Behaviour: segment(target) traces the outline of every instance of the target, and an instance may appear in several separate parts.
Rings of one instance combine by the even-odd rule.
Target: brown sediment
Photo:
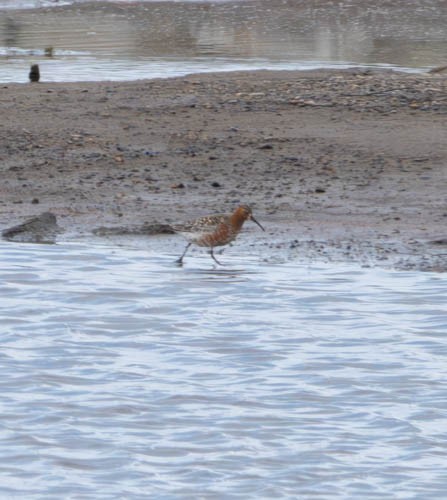
[[[66,238],[90,233],[102,226],[118,232],[147,234],[141,228],[178,222],[213,212],[231,212],[240,202],[251,205],[267,233],[248,232],[237,240],[243,251],[254,252],[266,259],[305,259],[353,261],[363,264],[446,271],[447,262],[443,246],[429,243],[447,238],[447,204],[445,193],[447,174],[447,80],[443,74],[420,75],[360,70],[339,71],[218,73],[163,80],[112,83],[7,84],[2,87],[2,110],[9,118],[0,123],[0,151],[2,182],[0,186],[0,230],[44,211],[52,211],[66,231]],[[174,236],[159,242],[160,251],[171,249]]]
[[[428,73],[433,74],[440,73],[446,71],[447,71],[447,65],[442,65],[444,66],[438,66],[433,68],[428,71]]]

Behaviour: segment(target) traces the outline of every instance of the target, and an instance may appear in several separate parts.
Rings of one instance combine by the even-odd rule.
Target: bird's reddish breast
[[[222,223],[216,227],[215,231],[208,233],[202,235],[199,240],[197,244],[201,246],[213,247],[225,245],[231,242],[235,238],[237,234],[230,225],[225,223]]]

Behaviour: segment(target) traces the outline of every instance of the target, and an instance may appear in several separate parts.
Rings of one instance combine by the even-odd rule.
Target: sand
[[[265,234],[249,223],[231,251],[252,254],[262,261],[347,262],[363,265],[444,272],[447,268],[447,205],[446,201],[447,159],[447,77],[443,74],[413,74],[358,70],[339,71],[279,72],[266,71],[194,75],[181,78],[129,82],[8,84],[1,87],[3,118],[1,122],[0,151],[2,181],[0,185],[0,230],[43,212],[54,212],[65,232],[61,239],[93,238],[108,232],[99,228],[114,228],[115,233],[145,233],[148,247],[171,254],[183,249],[184,242],[177,236],[160,236],[154,224],[170,224],[210,213],[230,211],[240,203],[250,204],[257,219],[268,229]]]

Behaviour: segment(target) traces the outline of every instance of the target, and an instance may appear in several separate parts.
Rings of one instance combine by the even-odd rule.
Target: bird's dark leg
[[[210,254],[213,259],[217,264],[222,266],[224,264],[222,264],[218,261],[214,255],[213,250],[213,249],[211,246]]]
[[[180,258],[176,260],[176,263],[181,264],[182,264],[183,260],[184,257],[192,243],[188,243],[183,253],[180,257]]]

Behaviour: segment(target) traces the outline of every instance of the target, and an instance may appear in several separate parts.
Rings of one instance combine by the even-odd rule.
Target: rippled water
[[[182,269],[173,264],[174,256],[154,254],[139,248],[64,243],[56,246],[18,245],[0,242],[1,421],[0,497],[5,498],[332,498],[445,498],[447,445],[447,282],[444,274],[416,273],[317,265],[272,264],[231,253],[225,254],[226,268],[215,269],[208,255],[191,255]]]
[[[410,4],[406,1],[367,3],[355,1],[262,0],[210,1],[136,1],[104,2],[33,0],[0,0],[0,82],[27,81],[30,63],[39,63],[43,81],[124,80],[173,76],[196,72],[254,69],[306,69],[318,67],[376,66],[401,68],[410,71],[423,71],[430,67],[446,64],[447,42],[444,31],[447,20],[447,4],[442,0],[419,0]]]

